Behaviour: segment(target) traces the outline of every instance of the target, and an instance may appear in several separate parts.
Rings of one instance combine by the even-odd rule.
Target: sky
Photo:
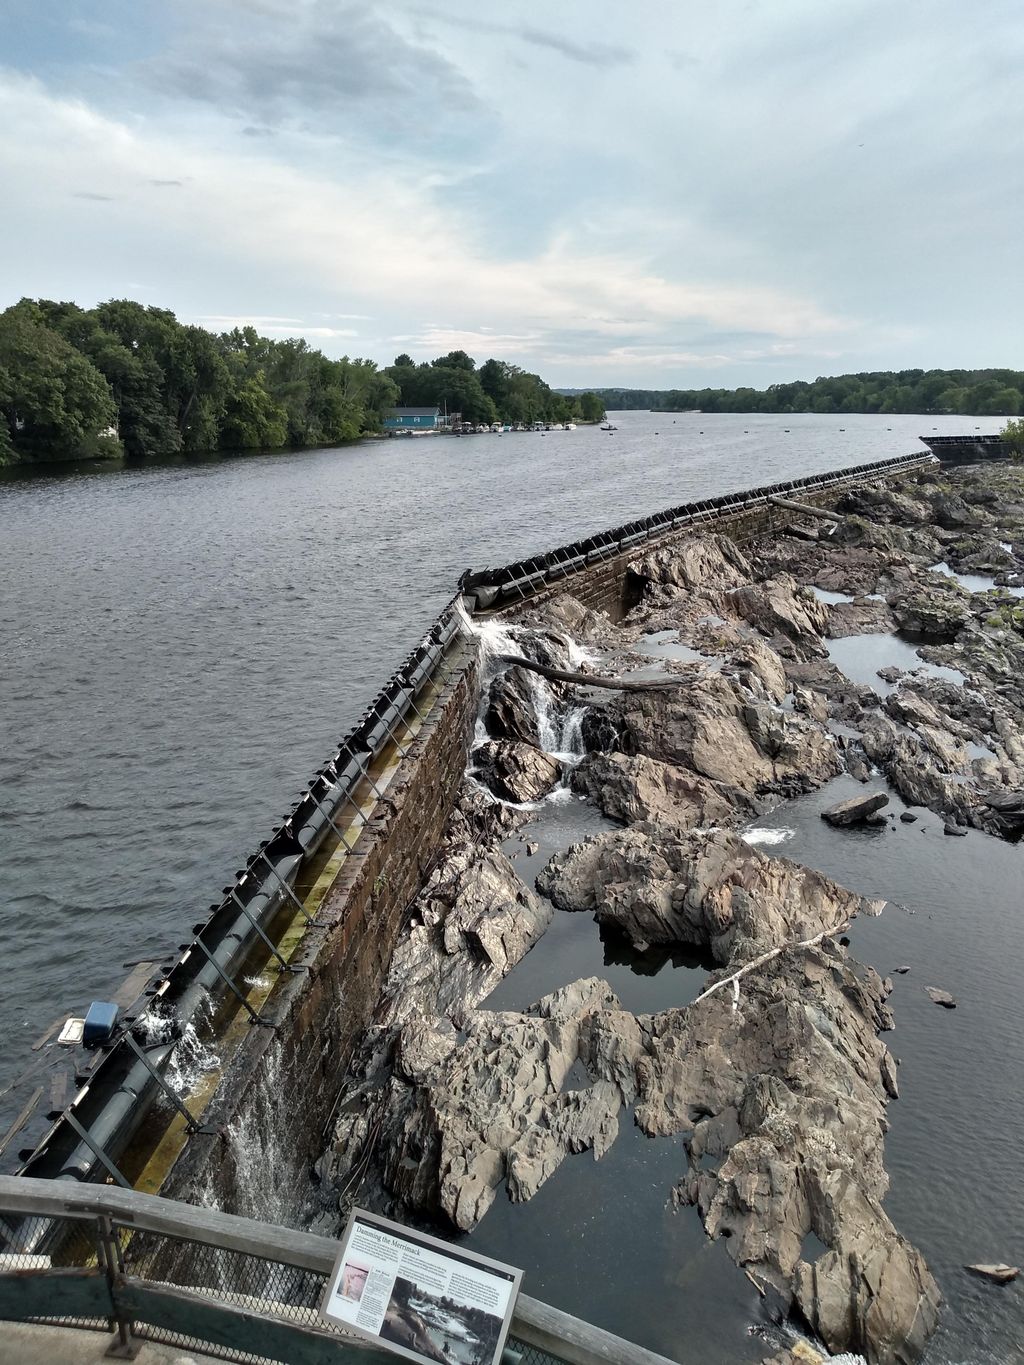
[[[455,348],[520,364],[558,386],[735,387],[876,368],[1024,366],[1020,248],[1024,210],[1024,11],[1017,0],[666,0],[533,2],[270,0],[3,0],[0,39],[0,308],[26,295],[94,302],[130,296],[217,331],[250,322],[269,336],[303,336],[331,355],[428,359]]]

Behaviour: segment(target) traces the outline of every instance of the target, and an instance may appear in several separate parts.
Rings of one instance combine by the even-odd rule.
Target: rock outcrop
[[[820,725],[784,713],[773,702],[761,699],[738,679],[709,673],[682,694],[666,691],[632,694],[611,702],[585,724],[584,734],[607,748],[631,755],[641,755],[689,770],[712,781],[753,794],[778,789],[786,791],[809,790],[836,775],[842,768],[832,739]]]
[[[670,546],[656,549],[630,565],[630,572],[649,583],[691,590],[703,590],[716,595],[726,590],[748,584],[751,578],[751,570],[748,560],[733,541],[723,535],[710,534],[680,539]]]
[[[889,803],[889,795],[885,792],[875,792],[851,798],[821,812],[821,818],[835,827],[848,827],[868,822]]]
[[[528,743],[518,740],[487,741],[474,750],[473,758],[483,779],[493,792],[502,799],[518,803],[534,802],[547,794],[557,784],[563,768],[559,760]]]
[[[598,752],[588,755],[573,772],[570,782],[574,791],[587,796],[609,817],[628,825],[646,822],[681,830],[731,824],[759,813],[761,803],[741,788],[724,786],[670,764],[640,755]]]

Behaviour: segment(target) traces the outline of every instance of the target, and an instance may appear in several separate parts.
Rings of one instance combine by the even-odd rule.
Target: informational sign
[[[370,1338],[399,1355],[417,1362],[440,1362],[444,1365],[499,1365],[523,1271],[467,1251],[357,1208],[352,1215],[320,1311],[327,1320]]]

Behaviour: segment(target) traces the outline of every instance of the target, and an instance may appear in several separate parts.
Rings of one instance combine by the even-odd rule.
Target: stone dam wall
[[[364,829],[291,962],[301,970],[282,976],[255,1025],[236,1051],[204,1116],[204,1132],[189,1137],[159,1192],[193,1202],[212,1202],[232,1212],[285,1221],[309,1189],[309,1169],[344,1098],[340,1089],[354,1044],[372,1016],[406,912],[429,874],[441,834],[452,809],[467,763],[479,701],[476,644],[468,637],[449,652],[447,679],[434,699],[426,719],[403,756],[378,811]],[[617,620],[634,604],[636,587],[628,566],[640,553],[707,529],[741,541],[802,519],[771,500],[778,495],[828,509],[850,485],[882,480],[934,462],[929,455],[900,458],[674,510],[519,564],[464,575],[460,583],[467,608],[478,614],[511,613],[565,591]]]

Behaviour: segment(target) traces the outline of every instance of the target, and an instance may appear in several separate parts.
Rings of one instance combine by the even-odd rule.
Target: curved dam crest
[[[435,847],[456,798],[453,775],[462,776],[477,724],[478,666],[470,653],[451,659],[447,676],[413,731],[401,731],[399,755],[378,814],[359,831],[364,845],[347,858],[345,876],[327,880],[314,926],[299,927],[297,970],[278,982],[268,1017],[276,1029],[250,1028],[204,1116],[213,1132],[190,1137],[164,1188],[266,1214],[269,1206],[281,1217],[314,1199],[306,1183],[306,1168],[317,1158],[316,1135],[335,1119],[347,1057],[374,1011],[390,958],[389,943],[396,942],[420,884],[431,871],[423,849]],[[518,602],[536,612],[562,590],[616,620],[631,612],[643,594],[628,564],[667,534],[694,531],[692,510],[685,525],[635,523],[561,551],[462,580],[466,597],[479,608],[489,589],[496,590],[487,607]],[[774,505],[748,506],[738,497],[724,507],[705,507],[706,522],[744,543],[772,526],[814,528],[817,523]],[[595,740],[581,731],[586,721],[577,714],[571,726],[558,725],[537,706],[538,721],[551,729],[541,746],[571,768]],[[832,504],[842,493],[841,486],[824,493],[788,486],[780,494]],[[616,946],[634,974],[650,946],[642,937],[630,947]],[[273,1179],[268,1183],[259,1152],[267,1131],[275,1133]],[[623,1142],[622,1135],[595,1170],[597,1181]],[[955,823],[971,814],[953,798]],[[566,563],[572,567],[549,584],[547,574]],[[899,785],[902,771],[895,758],[890,780]],[[564,791],[572,802],[577,796],[567,774]],[[752,1311],[749,1302],[737,1312],[737,1321]],[[344,943],[356,956],[335,952]]]

